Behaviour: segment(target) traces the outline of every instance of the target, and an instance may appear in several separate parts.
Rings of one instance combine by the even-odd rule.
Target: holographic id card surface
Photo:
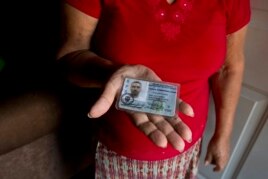
[[[142,112],[152,114],[160,115],[170,117],[174,117],[176,112],[176,105],[177,95],[179,92],[179,85],[177,84],[162,82],[156,82],[130,78],[125,78],[122,89],[121,93],[117,101],[117,108],[123,110],[138,112]]]

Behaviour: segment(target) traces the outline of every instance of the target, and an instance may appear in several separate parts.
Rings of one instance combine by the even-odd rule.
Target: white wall
[[[253,87],[265,93],[268,93],[268,0],[251,0],[252,10],[252,17],[248,31],[245,49],[246,58],[246,62],[244,79],[244,83]]]
[[[246,52],[246,66],[244,80],[244,84],[257,91],[264,94],[268,95],[268,0],[251,0],[252,10],[252,18],[249,29],[245,48]],[[267,108],[262,121],[259,125],[259,127],[256,131],[256,139],[252,141],[252,148],[249,152],[248,156],[243,164],[239,173],[237,173],[237,179],[249,179],[254,178],[263,179],[268,178],[268,169],[267,165],[268,161],[268,157],[267,153],[268,149],[268,142],[267,138],[268,134],[268,110]]]

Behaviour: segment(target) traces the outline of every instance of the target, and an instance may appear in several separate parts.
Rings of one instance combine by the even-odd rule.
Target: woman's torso
[[[209,78],[220,68],[224,61],[226,48],[226,19],[224,7],[220,0],[178,0],[172,5],[167,4],[165,0],[150,0],[144,1],[122,0],[104,0],[102,6],[102,11],[98,26],[92,42],[93,50],[99,55],[120,64],[142,64],[154,70],[162,80],[181,84],[180,97],[194,108],[195,118],[190,118],[180,113],[180,118],[191,128],[193,135],[193,140],[191,145],[186,142],[186,150],[202,136],[205,126],[207,116],[209,93]],[[106,118],[100,134],[100,140],[111,149],[122,155],[137,159],[146,160],[154,160],[168,158],[180,153],[169,146],[165,150],[156,146],[141,132],[133,125],[127,115],[124,112],[116,110],[114,106],[110,111]]]

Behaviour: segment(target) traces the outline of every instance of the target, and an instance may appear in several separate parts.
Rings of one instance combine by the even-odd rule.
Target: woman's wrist
[[[218,141],[221,142],[225,143],[230,141],[231,137],[231,133],[230,132],[216,131],[215,132],[213,136],[213,139]]]

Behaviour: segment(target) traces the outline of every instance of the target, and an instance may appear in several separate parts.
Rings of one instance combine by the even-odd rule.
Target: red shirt
[[[248,23],[250,18],[250,11],[249,0],[178,0],[172,5],[167,4],[165,0],[105,0],[101,1],[97,0],[65,0],[71,5],[89,15],[100,19],[92,43],[93,50],[99,55],[118,63],[125,64],[142,64],[152,69],[164,81],[181,84],[180,98],[190,104],[194,108],[195,117],[193,118],[179,114],[183,121],[191,128],[193,135],[193,140],[191,144],[186,142],[185,151],[201,137],[202,137],[206,122],[208,109],[209,93],[209,78],[216,72],[217,72],[224,62],[226,51],[226,35],[236,31]],[[150,139],[134,126],[126,114],[113,108],[110,112],[101,131],[100,140],[110,149],[120,154],[131,158],[143,160],[157,160],[172,157],[179,154],[171,145],[164,149],[158,147],[152,143]]]

